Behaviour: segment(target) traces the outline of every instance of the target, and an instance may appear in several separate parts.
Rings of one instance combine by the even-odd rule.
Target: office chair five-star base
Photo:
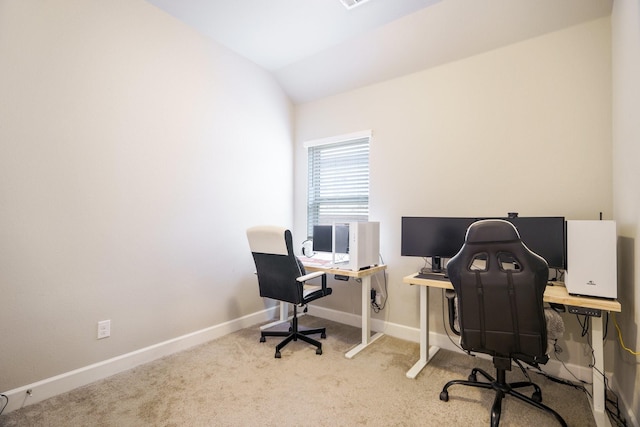
[[[281,358],[281,349],[289,343],[288,342],[302,340],[316,347],[316,355],[322,355],[322,344],[318,341],[309,337],[308,335],[319,334],[321,339],[326,339],[326,328],[309,329],[299,330],[298,326],[297,307],[294,305],[294,313],[289,331],[261,331],[260,343],[266,342],[266,336],[276,336],[285,337],[285,339],[276,346],[275,353],[275,358]]]
[[[487,389],[493,389],[496,393],[493,405],[491,409],[491,427],[498,427],[501,415],[502,400],[508,395],[515,397],[522,401],[545,411],[554,417],[563,427],[567,426],[565,422],[561,416],[551,408],[541,403],[542,401],[542,395],[541,390],[537,384],[526,381],[510,383],[506,382],[506,370],[498,367],[497,372],[497,379],[494,378],[484,370],[478,368],[474,368],[468,378],[468,380],[453,380],[446,383],[439,397],[441,401],[447,402],[449,398],[448,388],[454,385],[462,385]],[[515,390],[515,388],[533,387],[534,391],[531,398]],[[480,374],[490,382],[479,382],[476,374]]]

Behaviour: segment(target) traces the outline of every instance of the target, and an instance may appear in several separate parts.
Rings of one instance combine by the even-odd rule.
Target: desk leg
[[[595,361],[592,370],[593,392],[592,410],[596,423],[598,427],[610,427],[611,425],[605,410],[605,402],[604,367],[603,321],[601,317],[591,317],[591,339],[594,352]]]
[[[406,374],[408,378],[414,379],[435,355],[439,351],[439,347],[433,346],[429,348],[429,326],[428,309],[429,305],[428,290],[428,286],[420,286],[420,358]]]
[[[371,296],[371,274],[362,278],[362,334],[361,343],[346,353],[345,356],[350,359],[374,341],[381,337],[384,334],[381,332],[377,333],[373,336],[370,336],[371,330],[370,326],[371,314],[371,306],[370,302]]]
[[[278,320],[262,326],[260,328],[261,330],[265,330],[282,323],[288,322],[288,303],[284,302],[285,301],[281,301],[279,302],[280,314],[280,319]]]

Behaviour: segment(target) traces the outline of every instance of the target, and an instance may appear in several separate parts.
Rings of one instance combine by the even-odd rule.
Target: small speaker
[[[615,221],[605,220],[598,221],[582,220],[567,220],[567,269],[565,275],[565,284],[568,292],[573,295],[581,295],[614,299],[617,298],[617,234]]]

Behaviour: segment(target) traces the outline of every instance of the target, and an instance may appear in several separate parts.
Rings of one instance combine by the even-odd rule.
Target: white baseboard
[[[30,384],[25,385],[2,393],[8,397],[9,401],[3,413],[8,413],[12,411],[41,401],[127,370],[135,367],[209,341],[255,324],[265,322],[275,317],[277,306],[230,321],[219,324],[125,354],[68,372]]]

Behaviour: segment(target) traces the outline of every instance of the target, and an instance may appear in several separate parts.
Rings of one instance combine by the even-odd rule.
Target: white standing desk
[[[321,271],[327,274],[346,276],[350,278],[361,279],[362,283],[361,290],[362,288],[362,336],[361,343],[347,352],[345,356],[350,359],[373,342],[382,336],[383,332],[379,332],[371,336],[371,277],[378,272],[384,271],[387,267],[386,265],[378,265],[363,270],[355,271],[337,268],[330,266],[324,266],[307,264],[303,261],[306,270],[310,272],[315,271]]]
[[[415,378],[439,350],[437,346],[429,346],[428,287],[447,289],[453,289],[452,283],[443,276],[443,280],[417,278],[417,273],[414,274],[404,277],[403,282],[412,285],[420,285],[420,358],[406,374],[408,378]],[[592,368],[593,389],[592,398],[592,409],[595,420],[598,427],[611,426],[605,410],[604,362],[603,323],[602,317],[590,317],[591,323],[591,342],[594,353],[595,362]],[[622,307],[617,300],[608,300],[604,299],[569,295],[562,282],[554,282],[555,286],[547,286],[544,295],[544,301],[573,306],[598,309],[603,311],[620,312]]]

